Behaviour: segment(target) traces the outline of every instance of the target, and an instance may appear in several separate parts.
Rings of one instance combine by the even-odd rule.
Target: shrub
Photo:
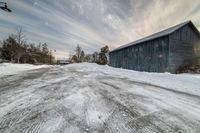
[[[181,66],[176,70],[176,73],[200,73],[200,66],[198,65],[197,65],[187,64],[189,65]]]

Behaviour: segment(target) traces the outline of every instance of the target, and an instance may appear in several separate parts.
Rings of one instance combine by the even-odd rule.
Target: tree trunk
[[[19,59],[20,61],[20,57],[17,57],[17,61],[18,65],[20,63]]]
[[[26,57],[24,60],[24,64],[26,64]]]

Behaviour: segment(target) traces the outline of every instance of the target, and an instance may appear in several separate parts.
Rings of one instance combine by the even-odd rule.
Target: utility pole
[[[1,9],[7,12],[12,12],[12,10],[8,8],[7,3],[5,2],[0,2],[0,9]],[[3,5],[4,5],[4,6],[3,7]]]

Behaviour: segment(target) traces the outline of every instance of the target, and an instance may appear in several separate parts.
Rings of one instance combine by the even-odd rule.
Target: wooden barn
[[[191,64],[196,65],[199,63],[200,59],[199,51],[200,45],[200,33],[191,21],[186,22],[182,23],[167,29],[151,35],[139,40],[130,43],[113,50],[109,54],[109,65],[114,67],[121,68],[130,69],[139,71],[156,72],[168,72],[175,73],[180,66],[191,65]]]

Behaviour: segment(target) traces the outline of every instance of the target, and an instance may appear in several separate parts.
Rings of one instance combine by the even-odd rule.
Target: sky
[[[12,13],[7,13],[0,9],[0,40],[7,38],[9,34],[14,33],[21,27],[26,35],[26,40],[33,43],[46,42],[51,50],[57,50],[53,54],[58,58],[68,57],[74,50],[78,43],[86,53],[92,53],[99,50],[102,46],[108,45],[111,50],[125,44],[144,37],[151,34],[175,25],[188,20],[191,20],[200,31],[200,0],[3,0],[7,2],[10,9],[12,9]]]

